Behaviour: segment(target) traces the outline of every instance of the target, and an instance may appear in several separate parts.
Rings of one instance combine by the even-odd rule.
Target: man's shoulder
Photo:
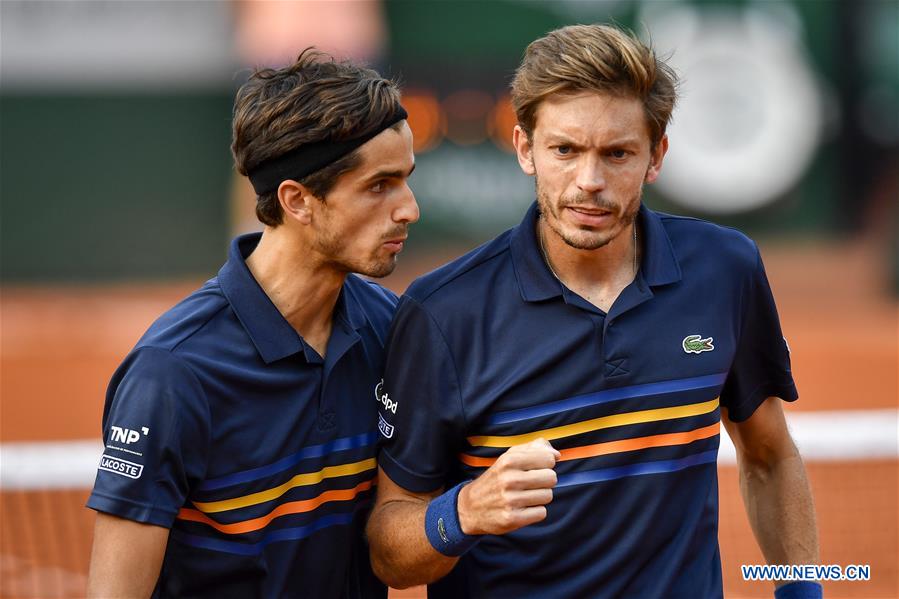
[[[161,315],[147,330],[133,349],[152,348],[174,352],[186,341],[195,337],[200,332],[229,305],[218,283],[217,278],[212,278],[202,286]]]
[[[697,218],[656,212],[676,252],[681,259],[697,257],[722,261],[729,267],[755,268],[758,260],[758,249],[756,243],[741,230]]]
[[[508,256],[510,237],[513,231],[510,230],[415,280],[403,294],[421,304],[442,300],[459,299],[466,302],[471,302],[472,293],[490,285],[497,268],[503,268],[498,261]]]
[[[229,306],[216,278],[212,278],[201,287],[183,299],[164,313],[150,326],[113,375],[108,391],[114,394],[126,379],[142,382],[133,388],[141,388],[140,393],[149,392],[165,387],[196,390],[201,388],[196,374],[198,347],[206,349],[198,353],[208,355],[232,337],[222,330],[220,322],[210,327],[210,323],[217,320]],[[231,315],[225,328],[241,327],[233,311],[229,311]],[[203,393],[184,393],[199,400]]]

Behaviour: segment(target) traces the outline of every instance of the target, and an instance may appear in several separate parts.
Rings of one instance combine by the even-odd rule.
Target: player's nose
[[[602,162],[599,157],[586,152],[579,161],[577,168],[576,179],[576,184],[579,189],[586,193],[594,193],[603,191],[606,186]]]
[[[393,212],[392,217],[395,222],[403,222],[409,224],[417,222],[420,217],[420,210],[414,195],[407,182],[404,182],[404,189],[398,205]]]

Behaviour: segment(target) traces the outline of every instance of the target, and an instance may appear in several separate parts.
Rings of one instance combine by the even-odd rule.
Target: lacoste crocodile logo
[[[701,335],[695,334],[684,338],[682,342],[683,350],[687,353],[699,354],[700,353],[714,350],[713,339],[714,338],[710,337],[703,339]]]

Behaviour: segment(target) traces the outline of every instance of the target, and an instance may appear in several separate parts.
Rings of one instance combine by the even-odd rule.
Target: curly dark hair
[[[364,136],[397,111],[400,93],[395,83],[382,77],[376,71],[345,61],[336,61],[328,55],[313,48],[306,48],[293,64],[279,69],[265,68],[257,69],[239,90],[235,100],[232,128],[233,134],[231,148],[237,171],[243,176],[265,161],[276,158],[305,144],[328,140],[339,141]],[[358,149],[298,181],[323,201],[339,176],[357,167],[360,161]],[[276,191],[257,196],[256,215],[265,225],[274,226],[283,223],[283,213]]]

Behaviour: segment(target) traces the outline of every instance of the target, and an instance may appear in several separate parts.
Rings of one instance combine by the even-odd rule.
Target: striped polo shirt
[[[723,408],[732,421],[746,420],[768,395],[795,401],[797,396],[775,306],[756,245],[741,233],[698,220],[664,215],[642,207],[638,215],[644,256],[636,277],[605,313],[556,281],[542,258],[536,239],[537,208],[534,204],[520,226],[415,282],[401,299],[390,336],[383,389],[394,410],[379,408],[383,443],[379,464],[393,481],[413,492],[426,492],[476,478],[509,448],[542,437],[562,453],[555,468],[558,478],[546,520],[502,536],[485,536],[443,580],[431,585],[429,597],[714,597],[722,594],[717,535],[718,502],[716,461]]]
[[[391,292],[351,274],[345,281],[335,309],[333,328],[324,359],[302,339],[277,310],[249,272],[244,260],[258,244],[259,234],[237,238],[220,273],[154,323],[114,375],[108,390],[103,419],[105,447],[88,507],[117,516],[170,529],[169,541],[154,597],[385,597],[386,589],[372,574],[362,530],[373,495],[376,473],[377,414],[374,393],[383,365],[383,347],[397,298]]]

